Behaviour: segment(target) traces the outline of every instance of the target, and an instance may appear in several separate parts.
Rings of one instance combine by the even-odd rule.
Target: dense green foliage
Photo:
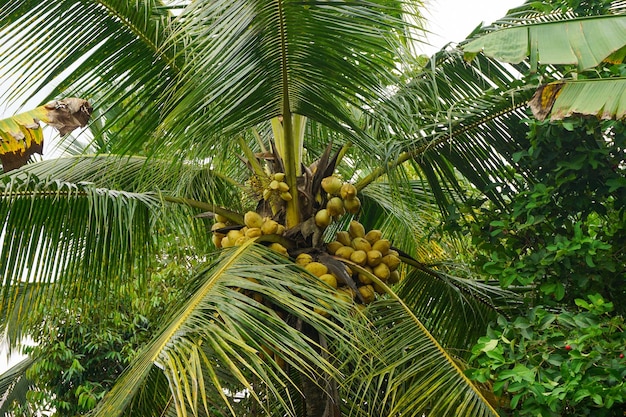
[[[599,296],[591,296],[587,300],[577,299],[580,310],[553,309],[534,307],[527,314],[510,320],[500,316],[498,321],[474,347],[472,351],[480,368],[471,370],[469,374],[474,379],[481,382],[493,381],[493,391],[501,400],[504,410],[512,410],[511,414],[517,416],[622,416],[625,408],[626,390],[624,383],[626,372],[624,321],[623,317],[613,315],[613,304],[606,302]]]
[[[533,416],[588,415],[622,415],[622,405],[626,400],[626,364],[620,357],[624,352],[624,311],[626,256],[626,168],[623,162],[626,143],[624,123],[574,117],[563,122],[530,122],[529,147],[516,155],[519,164],[534,174],[535,183],[518,193],[505,209],[480,209],[471,227],[473,242],[479,251],[476,263],[487,274],[496,277],[504,288],[517,288],[525,294],[525,304],[529,309],[513,319],[501,317],[472,350],[480,368],[471,375],[481,382],[493,381],[495,393],[509,399],[513,415]]]
[[[155,324],[177,299],[191,273],[178,258],[178,263],[170,259],[167,264],[156,267],[149,282],[142,289],[137,282],[129,284],[132,288],[126,297],[107,297],[87,312],[75,307],[76,301],[71,298],[61,304],[31,312],[29,319],[33,344],[25,348],[24,352],[34,359],[34,364],[25,372],[32,388],[26,393],[27,403],[13,405],[12,416],[34,416],[54,410],[56,416],[70,416],[81,415],[91,410],[112,386],[123,371],[136,356],[138,351],[149,339],[156,330]]]
[[[622,249],[626,244],[626,180],[623,162],[626,137],[623,124],[614,122],[599,123],[595,120],[577,119],[557,124],[549,123],[533,123],[528,150],[518,153],[519,163],[526,166],[536,177],[536,182],[529,189],[520,191],[507,209],[488,210],[472,228],[475,246],[483,253],[478,261],[486,273],[496,275],[503,286],[537,284],[542,303],[551,300],[560,304],[573,305],[573,300],[581,295],[598,292],[609,300],[622,300],[625,294],[626,284],[620,274],[626,264],[626,254]],[[625,306],[616,305],[618,312],[623,312]]]

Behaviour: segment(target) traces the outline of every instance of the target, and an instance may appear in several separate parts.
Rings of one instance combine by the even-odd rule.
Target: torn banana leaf
[[[42,122],[54,127],[59,131],[62,136],[79,127],[84,127],[88,122],[93,109],[87,101],[79,98],[65,98],[67,99],[53,101],[29,111],[0,121],[0,158],[4,172],[10,171],[25,165],[31,156],[36,153],[43,154],[43,134],[40,124]]]
[[[620,120],[626,118],[626,78],[611,78],[605,79],[574,80],[566,82],[556,82],[541,86],[529,102],[529,105],[536,119],[543,120],[549,116],[549,120],[561,120],[568,117],[578,115],[596,117],[600,119],[613,119]]]
[[[490,57],[509,63],[518,63],[529,57],[532,70],[536,70],[538,62],[544,65],[577,65],[580,70],[594,67],[604,61],[614,62],[624,58],[624,47],[626,43],[626,15],[607,15],[568,20],[564,21],[533,24],[503,28],[486,34],[475,39],[462,46],[466,59],[470,59],[477,53],[481,52]]]

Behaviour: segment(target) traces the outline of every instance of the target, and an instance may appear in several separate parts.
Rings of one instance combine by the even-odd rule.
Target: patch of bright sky
[[[524,0],[424,0],[425,4],[424,16],[427,21],[426,29],[430,32],[427,36],[427,41],[430,45],[423,45],[419,48],[425,55],[430,55],[439,50],[447,44],[462,42],[480,23],[489,24],[506,15],[507,11],[523,4]]]

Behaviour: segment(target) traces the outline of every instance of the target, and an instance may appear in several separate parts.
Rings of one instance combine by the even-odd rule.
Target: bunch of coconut
[[[363,225],[355,220],[351,220],[348,231],[341,231],[336,234],[336,239],[326,245],[326,249],[329,254],[345,261],[347,272],[354,285],[350,287],[345,279],[338,276],[324,263],[317,260],[311,255],[307,253],[302,253],[296,257],[296,263],[318,278],[322,282],[335,289],[338,297],[350,302],[358,300],[367,305],[376,299],[376,293],[383,294],[385,290],[374,277],[387,284],[393,284],[398,282],[400,278],[398,268],[401,261],[397,252],[391,248],[390,240],[382,238],[381,230],[372,230],[366,233]]]
[[[321,188],[327,193],[326,196],[322,196],[322,201],[326,201],[325,207],[317,211],[315,215],[315,222],[318,227],[324,229],[332,222],[333,218],[337,218],[346,213],[354,214],[358,213],[361,207],[361,203],[357,195],[357,189],[353,184],[343,181],[338,177],[333,175],[322,179],[321,184]]]
[[[398,268],[401,262],[398,252],[392,249],[390,241],[382,237],[382,232],[376,229],[366,232],[364,226],[356,220],[352,220],[349,225],[348,231],[338,231],[334,239],[326,245],[327,253],[348,261],[349,272],[357,285],[365,303],[373,301],[376,293],[382,294],[385,292],[383,287],[377,283],[374,277],[387,284],[393,284],[398,282],[400,278]]]
[[[231,225],[225,217],[218,215],[214,216],[216,221],[211,228],[213,234],[212,241],[217,248],[225,248],[235,246],[240,246],[248,240],[264,235],[278,235],[282,236],[285,232],[285,226],[268,217],[264,217],[253,211],[247,211],[244,216],[244,227],[239,227]],[[279,243],[271,243],[269,248],[285,256],[288,256],[287,249]]]

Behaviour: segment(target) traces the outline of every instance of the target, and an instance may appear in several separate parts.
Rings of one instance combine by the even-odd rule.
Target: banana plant
[[[531,71],[537,72],[539,64],[543,66],[568,66],[573,76],[557,80],[552,83],[540,86],[530,103],[534,116],[541,120],[549,116],[551,120],[561,120],[574,114],[593,116],[604,119],[624,119],[624,78],[619,76],[608,78],[586,77],[577,80],[576,74],[591,71],[605,63],[621,64],[626,56],[626,21],[623,5],[609,2],[599,2],[599,14],[591,16],[580,16],[561,12],[556,8],[548,13],[537,13],[536,5],[523,6],[511,12],[509,17],[461,45],[467,60],[471,60],[479,53],[514,65],[528,59]]]
[[[79,98],[69,98],[51,102],[32,110],[0,121],[0,158],[4,172],[16,169],[26,164],[32,155],[36,153],[42,154],[44,137],[39,121],[43,122],[57,129],[62,136],[77,128],[86,126],[93,110],[87,101]]]

